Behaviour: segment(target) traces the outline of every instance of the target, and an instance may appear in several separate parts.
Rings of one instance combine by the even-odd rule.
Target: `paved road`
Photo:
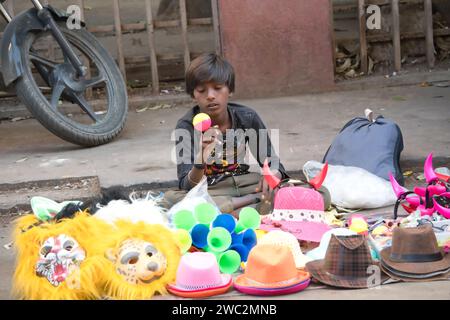
[[[291,171],[299,171],[307,160],[321,160],[333,139],[345,123],[353,117],[362,115],[365,108],[370,107],[377,113],[393,119],[399,124],[403,133],[405,146],[401,160],[424,160],[428,153],[433,151],[435,156],[450,159],[450,88],[410,86],[361,91],[351,91],[254,100],[238,101],[253,108],[258,112],[269,128],[279,130],[279,154],[284,165]],[[4,170],[0,176],[0,183],[14,183],[32,180],[57,179],[65,177],[98,176],[103,187],[176,180],[175,164],[173,161],[174,143],[171,139],[171,134],[178,119],[188,110],[188,106],[179,107],[139,112],[130,111],[125,130],[120,138],[109,144],[94,148],[80,148],[55,137],[33,119],[15,122],[4,121],[0,122],[0,167]]]

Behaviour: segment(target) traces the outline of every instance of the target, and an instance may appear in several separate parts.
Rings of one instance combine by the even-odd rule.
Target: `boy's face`
[[[198,85],[194,90],[194,99],[199,106],[201,112],[208,114],[212,119],[217,118],[227,112],[227,106],[230,93],[228,86],[225,84],[220,84],[212,82],[209,82]]]

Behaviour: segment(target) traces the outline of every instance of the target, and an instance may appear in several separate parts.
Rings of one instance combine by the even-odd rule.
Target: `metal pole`
[[[11,22],[12,18],[6,10],[2,4],[0,4],[0,9],[1,13],[4,17],[8,23]]]
[[[42,4],[38,1],[40,0],[31,0],[33,4],[38,10],[42,10],[43,8]]]

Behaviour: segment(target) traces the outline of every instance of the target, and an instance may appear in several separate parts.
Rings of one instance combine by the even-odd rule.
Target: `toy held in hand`
[[[203,132],[207,131],[211,126],[212,122],[211,123],[211,119],[208,114],[204,113],[198,113],[193,119],[193,123],[194,129],[198,131]]]

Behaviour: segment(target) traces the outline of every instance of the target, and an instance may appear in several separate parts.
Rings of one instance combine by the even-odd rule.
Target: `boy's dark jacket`
[[[233,129],[254,129],[258,133],[260,129],[267,129],[258,114],[252,109],[248,107],[234,103],[228,103],[228,111],[231,117]],[[194,139],[190,139],[190,141],[182,141],[184,140],[176,136],[177,156],[180,160],[183,156],[182,149],[191,150],[191,159],[190,163],[179,163],[177,166],[177,172],[180,189],[189,190],[191,186],[186,176],[193,166],[194,160]],[[182,129],[186,130],[190,133],[190,137],[194,137],[194,128],[192,122],[194,116],[200,112],[199,106],[195,106],[186,113],[177,123],[176,129]],[[272,148],[272,145],[269,137],[267,135],[267,156],[270,157],[271,161],[278,160],[279,164],[278,170],[282,173],[282,180],[288,177],[284,168],[275,152]],[[259,163],[261,168],[265,159],[260,159],[258,150],[253,145],[249,144],[250,150]],[[257,135],[259,146],[259,135]],[[178,150],[182,151],[178,155]],[[182,147],[181,150],[177,147]]]

